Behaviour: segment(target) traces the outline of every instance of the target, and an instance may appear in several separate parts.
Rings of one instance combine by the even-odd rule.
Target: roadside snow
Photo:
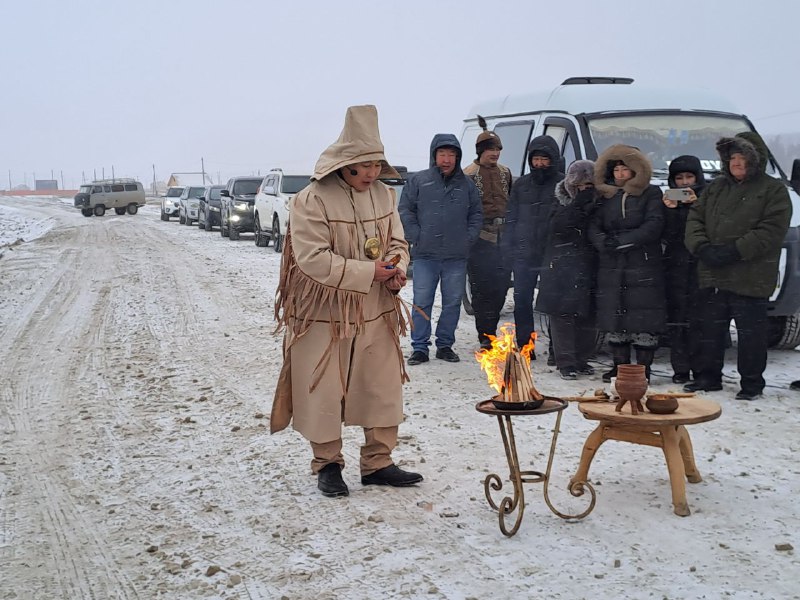
[[[706,395],[723,406],[719,420],[688,427],[703,482],[686,486],[691,517],[673,515],[665,461],[659,449],[609,441],[598,451],[589,475],[597,491],[597,508],[579,523],[560,520],[544,504],[541,484],[525,486],[526,509],[520,532],[511,539],[500,534],[497,515],[484,499],[483,479],[492,472],[504,479],[496,503],[511,490],[497,421],[473,408],[492,394],[471,354],[476,348],[473,319],[462,314],[456,347],[461,363],[437,361],[410,368],[396,461],[425,475],[422,485],[405,489],[362,487],[358,477],[359,429],[344,429],[345,478],[352,492],[346,499],[323,499],[309,470],[309,445],[293,430],[268,435],[270,400],[280,365],[281,340],[273,336],[273,299],[281,256],[244,238],[239,243],[173,222],[160,222],[156,205],[133,215],[85,218],[65,201],[0,199],[0,349],[0,599],[123,598],[261,598],[265,599],[482,598],[799,598],[800,566],[795,549],[800,543],[800,469],[797,465],[800,394],[788,390],[788,382],[800,378],[800,355],[795,351],[770,352],[765,398],[752,403],[732,401],[737,388],[735,350],[727,355],[724,391]],[[563,414],[549,490],[554,506],[565,513],[582,511],[588,498],[572,498],[565,489],[577,466],[584,440],[594,427],[572,404]],[[523,470],[545,470],[555,417],[515,417],[514,426]],[[546,338],[541,339],[532,373],[538,388],[549,395],[579,395],[603,386],[598,377],[567,383],[545,364]],[[653,389],[673,392],[667,353],[658,354]],[[401,293],[410,302],[411,286]]]

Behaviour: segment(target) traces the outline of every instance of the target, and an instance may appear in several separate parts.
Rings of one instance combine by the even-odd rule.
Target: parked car
[[[192,225],[198,218],[199,199],[205,191],[205,187],[201,186],[186,186],[179,198],[179,224]]]
[[[223,237],[228,237],[232,240],[238,240],[241,233],[246,232],[253,232],[255,196],[264,177],[235,177],[230,179],[224,189],[220,190],[221,198],[221,219],[220,232]]]
[[[180,207],[179,200],[185,186],[170,186],[167,190],[165,194],[161,199],[161,221],[170,221],[170,216],[178,214]]]
[[[113,208],[118,216],[127,213],[133,215],[137,213],[139,207],[145,205],[145,195],[143,185],[135,179],[125,178],[115,178],[117,179],[100,180],[81,186],[78,193],[74,197],[74,207],[79,208],[84,217],[99,216],[104,216],[106,209]]]
[[[205,186],[203,195],[199,197],[198,216],[198,227],[203,228],[207,231],[211,231],[214,225],[220,226],[221,190],[226,187],[222,185]]]
[[[254,223],[255,245],[265,248],[272,240],[274,252],[282,252],[283,238],[287,229],[289,220],[289,202],[294,194],[300,191],[310,183],[310,175],[285,174],[281,168],[273,168],[262,182],[255,198],[254,211]]]

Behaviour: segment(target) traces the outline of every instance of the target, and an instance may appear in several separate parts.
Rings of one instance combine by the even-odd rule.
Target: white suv
[[[161,199],[161,221],[169,221],[171,216],[179,214],[180,205],[179,200],[185,186],[170,186],[167,190],[165,195]]]
[[[285,174],[280,168],[271,169],[260,185],[255,200],[254,230],[256,246],[266,247],[272,239],[274,252],[281,252],[283,237],[287,229],[289,220],[289,202],[292,196],[307,186],[310,182],[310,175],[303,175]]]

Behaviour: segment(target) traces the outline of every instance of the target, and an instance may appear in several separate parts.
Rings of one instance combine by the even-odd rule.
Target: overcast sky
[[[0,188],[7,187],[9,169],[13,185],[63,171],[67,188],[101,171],[153,181],[153,168],[161,181],[174,171],[199,170],[201,156],[213,177],[264,172],[274,165],[309,173],[320,152],[339,135],[347,105],[371,103],[378,106],[381,131],[389,161],[416,169],[426,167],[429,141],[436,132],[458,133],[470,107],[478,101],[511,93],[551,89],[570,75],[626,75],[645,85],[705,87],[731,98],[763,133],[800,132],[797,34],[800,23],[800,3],[771,0],[685,0],[591,2],[587,0],[552,2],[467,0],[382,2],[199,0],[1,0],[0,74],[3,78],[0,123]]]

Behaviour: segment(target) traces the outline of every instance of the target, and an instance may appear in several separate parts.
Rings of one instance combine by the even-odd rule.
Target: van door
[[[571,120],[561,117],[546,117],[544,124],[544,134],[550,136],[557,142],[563,161],[560,167],[563,173],[567,166],[579,158],[584,158],[575,124]]]
[[[519,121],[500,123],[494,128],[494,132],[500,137],[503,147],[500,162],[509,167],[514,178],[518,177],[524,173],[527,162],[527,149],[531,136],[534,124],[534,120],[527,120],[525,121]]]

